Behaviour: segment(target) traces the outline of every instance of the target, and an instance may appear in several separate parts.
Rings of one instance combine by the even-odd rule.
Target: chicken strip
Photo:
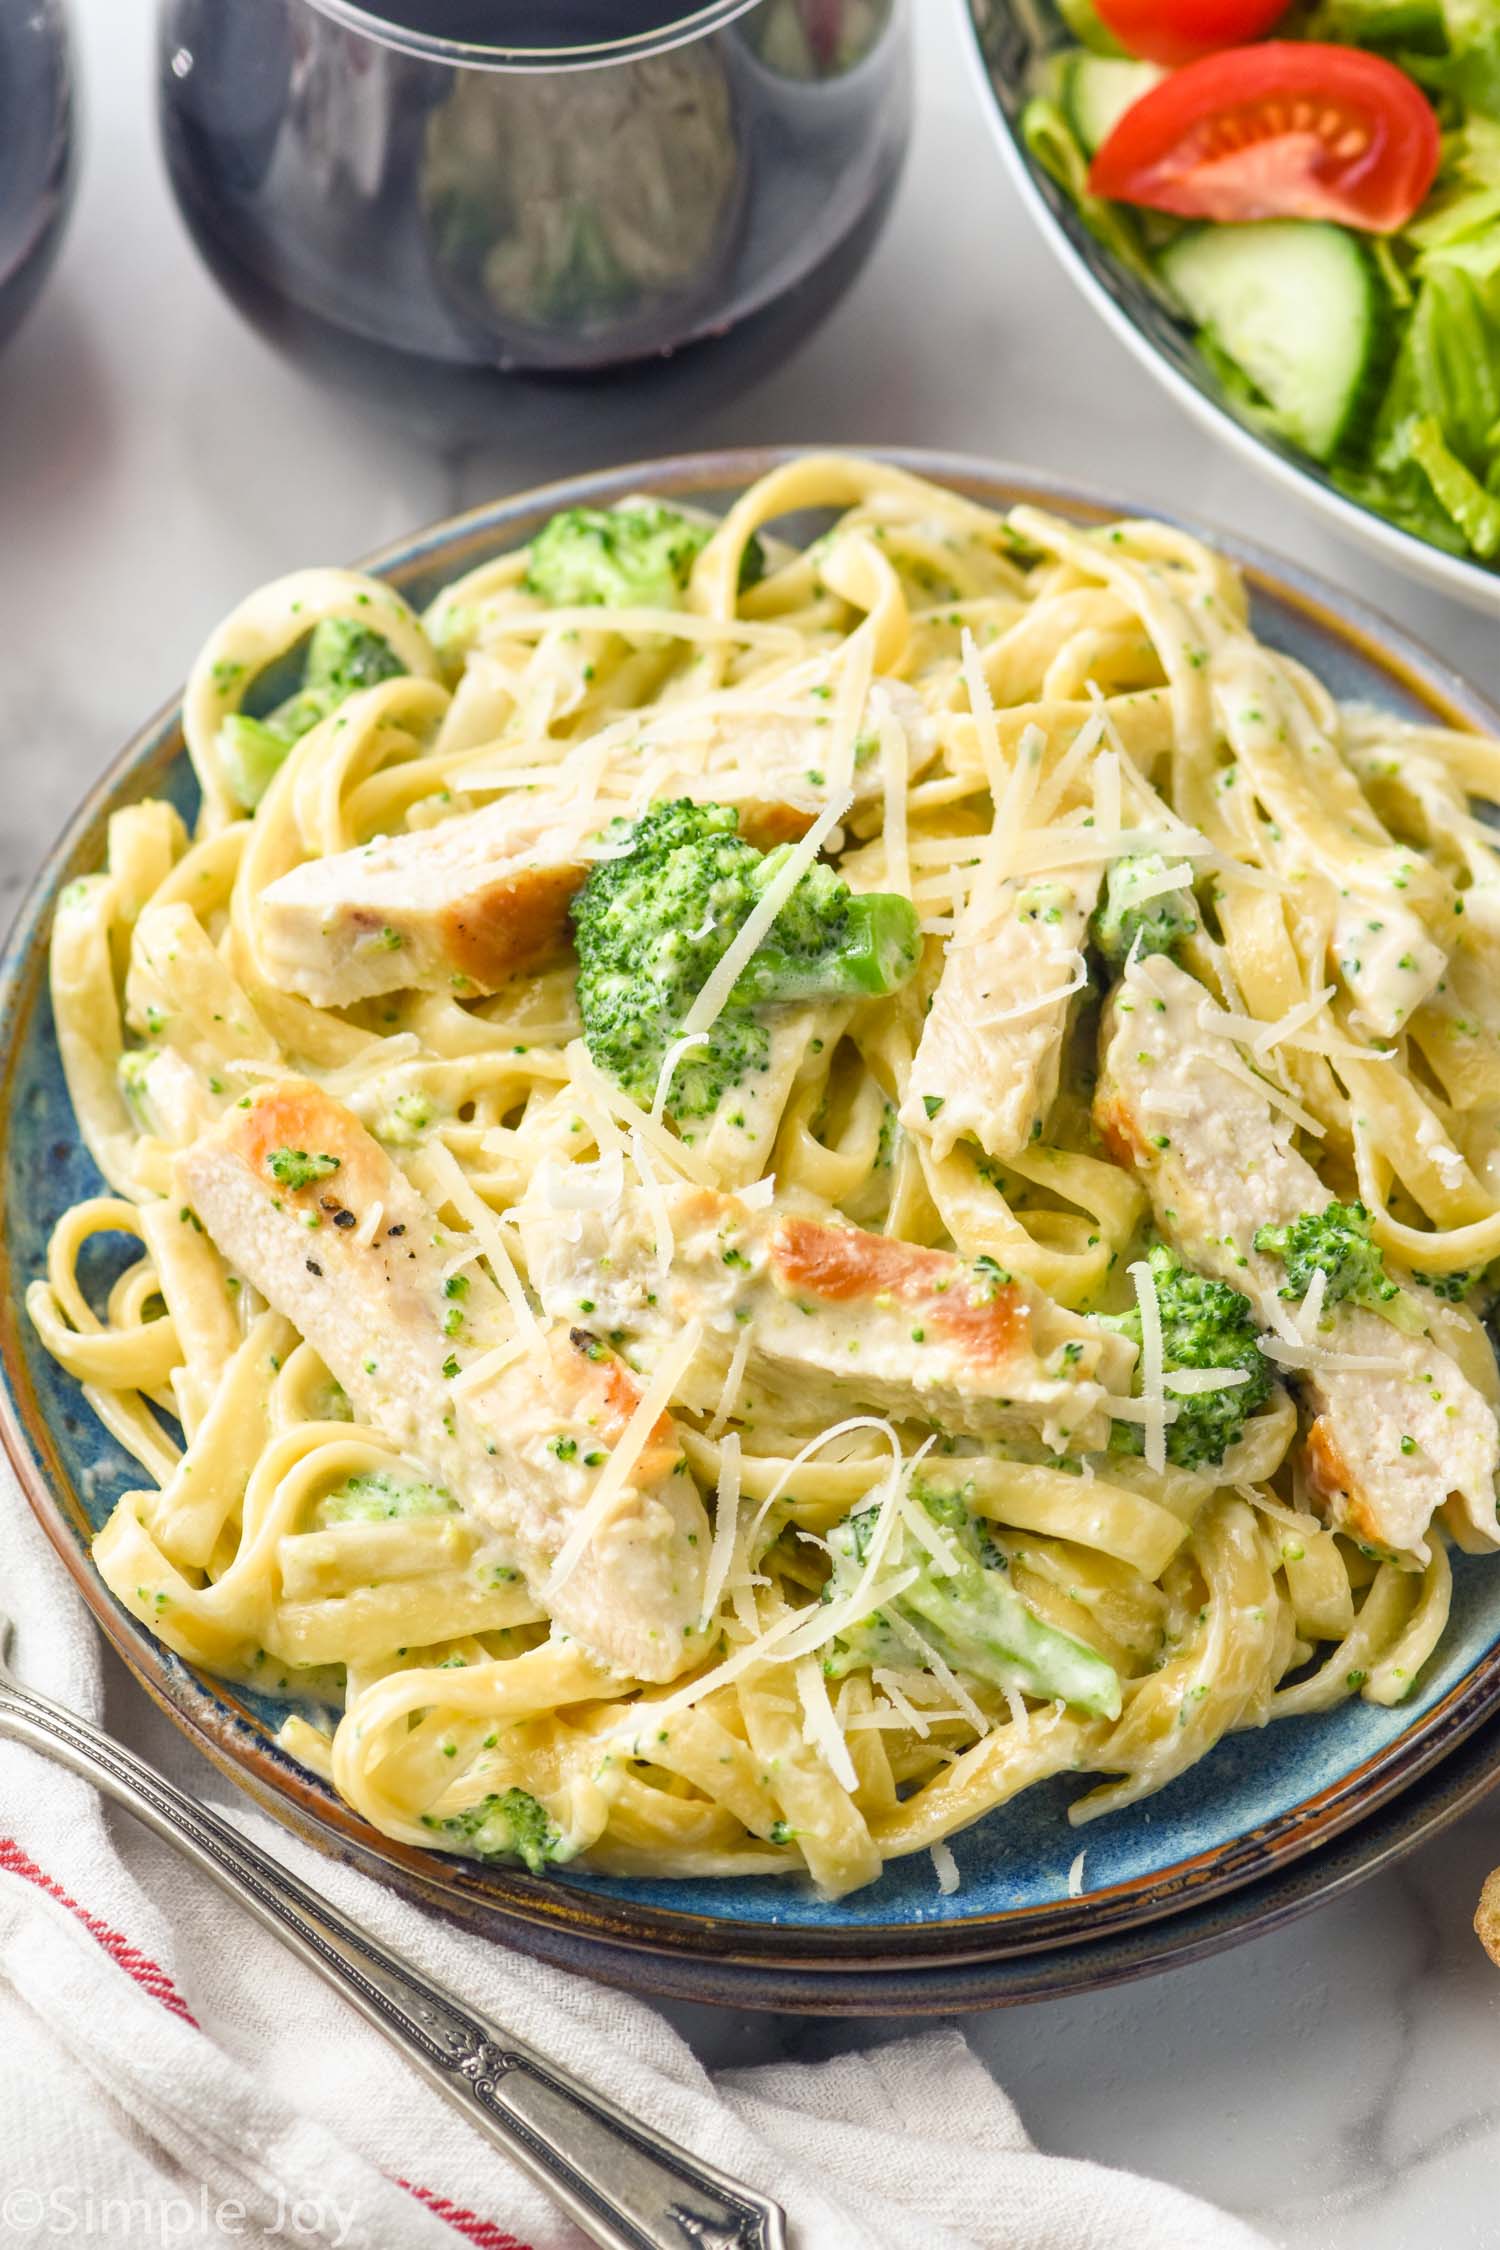
[[[486,993],[557,954],[568,938],[568,905],[586,878],[594,851],[585,834],[615,814],[639,811],[645,802],[684,796],[736,805],[743,834],[761,850],[801,837],[826,803],[827,709],[812,702],[804,719],[748,706],[719,712],[704,733],[662,749],[640,725],[614,747],[604,803],[595,805],[592,776],[597,743],[586,743],[560,766],[555,787],[511,791],[483,810],[301,864],[268,886],[260,902],[259,931],[263,967],[271,981],[322,1006],[341,1006],[396,989],[456,989],[467,995]],[[879,683],[871,695],[872,718],[900,724],[912,772],[933,755],[930,733],[918,698],[895,683]],[[880,795],[881,760],[867,756],[854,770],[854,810]]]
[[[627,1191],[611,1209],[558,1216],[545,1182],[520,1210],[523,1247],[532,1284],[555,1319],[590,1317],[605,1332],[651,1354],[695,1319],[705,1324],[705,1345],[681,1395],[698,1408],[713,1404],[742,1337],[748,1371],[775,1386],[784,1412],[827,1423],[831,1405],[935,1422],[946,1431],[980,1437],[1040,1437],[1054,1450],[1107,1443],[1106,1391],[1128,1391],[1134,1347],[983,1261],[971,1266],[955,1255],[817,1219],[748,1206],[736,1197],[687,1186],[661,1190],[674,1248],[663,1269],[653,1200]]]
[[[1326,1209],[1335,1198],[1291,1144],[1269,1098],[1232,1067],[1235,1053],[1204,1021],[1213,1006],[1198,981],[1160,955],[1130,969],[1111,1003],[1094,1113],[1100,1133],[1116,1158],[1136,1171],[1149,1189],[1157,1224],[1187,1261],[1246,1294],[1269,1329],[1288,1310],[1279,1299],[1285,1269],[1253,1246],[1256,1231]],[[1425,1535],[1433,1514],[1455,1493],[1478,1533],[1496,1542],[1496,1479],[1500,1447],[1495,1414],[1433,1335],[1409,1336],[1373,1312],[1345,1302],[1329,1307],[1294,1379],[1314,1417],[1303,1455],[1308,1486],[1332,1525],[1367,1545],[1411,1564],[1426,1560]]]
[[[490,993],[515,974],[538,967],[561,949],[568,937],[568,905],[589,872],[579,821],[563,795],[517,791],[472,814],[304,863],[269,885],[261,898],[258,927],[262,966],[273,983],[323,1006],[342,1006],[395,989],[456,989],[466,994]]]
[[[1084,975],[1083,949],[1103,870],[1097,865],[1065,869],[1039,879],[1006,881],[989,924],[970,940],[961,930],[952,938],[912,1066],[900,1121],[909,1131],[926,1136],[938,1158],[946,1157],[960,1137],[970,1136],[997,1162],[1015,1156],[1039,1134],[1057,1092],[1062,1050],[1072,1003]]]
[[[430,1208],[348,1109],[306,1082],[285,1081],[239,1109],[177,1161],[178,1188],[229,1262],[296,1326],[346,1391],[357,1414],[459,1495],[468,1509],[512,1542],[515,1560],[536,1597],[558,1623],[614,1668],[647,1680],[668,1680],[696,1657],[709,1524],[669,1420],[661,1418],[587,1551],[555,1594],[547,1590],[548,1575],[640,1397],[625,1367],[585,1330],[545,1333],[490,1381],[466,1389],[459,1364],[505,1332],[510,1317],[497,1289],[473,1265],[451,1272],[455,1245]]]

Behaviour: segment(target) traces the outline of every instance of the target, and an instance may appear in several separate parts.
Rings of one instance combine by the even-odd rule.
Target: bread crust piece
[[[1495,1868],[1487,1877],[1482,1888],[1473,1921],[1474,1930],[1489,1957],[1496,1965],[1500,1967],[1500,1868]]]

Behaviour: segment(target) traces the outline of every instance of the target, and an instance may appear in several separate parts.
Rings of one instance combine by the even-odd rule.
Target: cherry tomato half
[[[1261,37],[1286,13],[1288,0],[1095,0],[1097,13],[1110,32],[1134,55],[1169,65],[1178,65],[1218,49],[1240,45]]]
[[[1326,43],[1270,42],[1211,55],[1173,72],[1126,111],[1093,160],[1088,183],[1092,194],[1197,218],[1227,222],[1277,218],[1327,219],[1370,232],[1391,232],[1409,221],[1431,188],[1440,155],[1439,125],[1428,99],[1405,73],[1376,55]]]

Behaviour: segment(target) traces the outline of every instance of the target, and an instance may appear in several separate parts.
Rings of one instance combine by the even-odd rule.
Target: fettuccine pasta
[[[1238,1728],[1410,1690],[1446,1625],[1450,1547],[1495,1547],[1498,1377],[1482,1315],[1500,1224],[1500,861],[1472,802],[1500,803],[1500,744],[1337,704],[1311,673],[1256,639],[1236,570],[1182,531],[1147,520],[1083,527],[1023,506],[1003,515],[878,462],[822,454],[777,467],[715,523],[647,501],[570,515],[446,588],[421,617],[381,581],[321,568],[261,588],[211,636],[183,704],[202,802],[193,831],[162,801],[113,815],[106,864],[60,897],[51,952],[57,1034],[80,1127],[105,1186],[63,1217],[27,1303],[42,1339],[140,1470],[94,1544],[115,1597],[185,1660],[328,1714],[288,1719],[282,1740],[380,1831],[405,1843],[632,1876],[804,1875],[838,1895],[920,1850],[954,1883],[946,1840],[1050,1774],[1087,1774],[1072,1821],[1133,1806]]]

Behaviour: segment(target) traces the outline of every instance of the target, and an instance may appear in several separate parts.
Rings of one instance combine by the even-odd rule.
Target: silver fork
[[[12,1627],[0,1614],[0,1733],[49,1755],[89,1780],[172,1844],[345,1996],[468,2120],[545,2188],[582,2232],[603,2250],[787,2250],[783,2210],[636,2119],[458,2000],[381,1945],[224,1822],[79,1716],[18,1682],[5,1663]]]

